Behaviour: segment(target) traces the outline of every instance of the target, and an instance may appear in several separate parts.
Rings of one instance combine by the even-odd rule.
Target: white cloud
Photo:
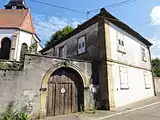
[[[151,19],[151,21],[154,21],[150,24],[155,25],[160,25],[160,6],[155,6],[155,8],[154,6],[150,15]]]
[[[151,39],[150,40],[153,45],[152,47],[151,45],[151,54],[152,58],[154,58],[159,57],[160,59],[160,39],[159,39],[156,37],[155,37]]]
[[[58,30],[62,29],[63,28],[68,25],[73,27],[76,28],[78,24],[79,24],[83,21],[79,20],[71,20],[64,18],[60,18],[53,16],[47,17],[43,15],[39,15],[35,14],[33,18],[35,27],[36,29],[36,31],[39,37],[43,40],[49,40],[51,35]],[[44,42],[46,41],[42,41],[42,44],[46,43]]]

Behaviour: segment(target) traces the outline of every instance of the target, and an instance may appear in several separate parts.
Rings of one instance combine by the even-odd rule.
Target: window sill
[[[124,51],[116,50],[121,53],[126,54],[126,52]]]
[[[128,88],[119,88],[122,90],[129,90],[129,86]]]
[[[147,62],[147,60],[142,60],[143,62]]]
[[[145,89],[151,89],[151,87],[145,87]]]
[[[78,53],[77,51],[77,56],[83,55],[87,53],[87,51],[86,51],[82,53]]]

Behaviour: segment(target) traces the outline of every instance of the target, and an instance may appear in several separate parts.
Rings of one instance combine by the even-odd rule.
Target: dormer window
[[[17,9],[17,6],[12,6],[12,9]]]
[[[24,0],[10,0],[6,6],[5,4],[5,9],[27,9],[27,7]]]

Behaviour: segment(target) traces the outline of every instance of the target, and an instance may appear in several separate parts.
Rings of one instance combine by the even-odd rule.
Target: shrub
[[[28,120],[28,116],[25,111],[27,110],[24,108],[19,109],[21,110],[14,109],[14,102],[13,101],[9,103],[6,108],[0,115],[0,120]]]

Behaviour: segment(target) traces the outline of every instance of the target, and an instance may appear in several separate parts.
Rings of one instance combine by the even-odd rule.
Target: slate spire
[[[4,6],[6,10],[7,9],[28,9],[25,3],[25,0],[10,0],[10,2],[6,5]]]

